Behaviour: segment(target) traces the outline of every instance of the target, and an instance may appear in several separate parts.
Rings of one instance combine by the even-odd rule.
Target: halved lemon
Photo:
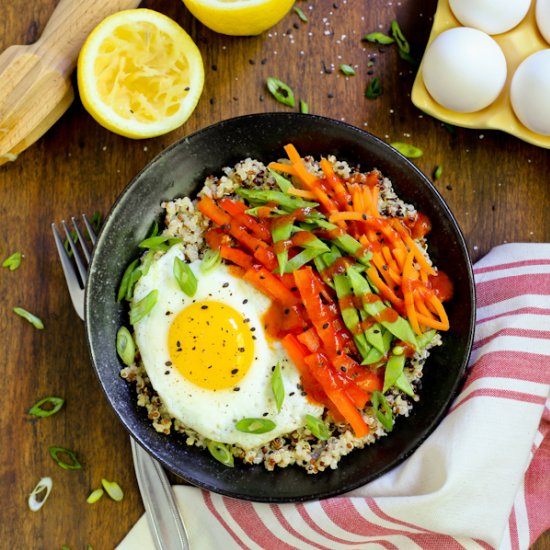
[[[188,118],[195,108],[202,92],[204,81],[204,69],[200,51],[189,35],[173,20],[158,12],[147,9],[132,9],[118,12],[106,18],[90,33],[80,52],[77,68],[78,89],[83,105],[99,124],[118,134],[136,139],[153,137],[167,133],[181,126]]]
[[[294,0],[182,0],[185,5],[193,15],[207,27],[219,33],[230,35],[256,35],[261,33],[273,26],[283,18],[294,4]]]

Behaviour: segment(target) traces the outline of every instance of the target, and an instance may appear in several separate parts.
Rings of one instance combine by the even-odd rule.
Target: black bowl
[[[368,133],[350,125],[322,117],[292,113],[270,113],[245,116],[220,122],[183,139],[168,148],[147,165],[125,189],[106,218],[93,255],[87,286],[85,308],[87,337],[93,363],[107,399],[130,434],[168,469],[194,485],[233,497],[266,502],[287,502],[329,497],[354,489],[376,478],[402,462],[433,431],[444,415],[461,383],[472,344],[475,314],[475,298],[472,270],[464,240],[456,221],[440,195],[430,182],[416,167],[387,144]],[[232,165],[249,156],[266,162],[284,156],[283,146],[291,141],[302,155],[309,154],[317,157],[331,153],[365,170],[377,168],[391,180],[399,196],[429,216],[434,226],[429,238],[429,251],[436,265],[451,275],[455,288],[454,297],[447,307],[452,329],[444,336],[444,344],[433,350],[425,366],[419,401],[408,418],[400,417],[392,433],[375,444],[344,457],[336,470],[310,475],[300,468],[294,466],[268,473],[263,466],[236,465],[233,469],[225,467],[212,458],[208,452],[186,446],[181,437],[161,435],[154,430],[136,403],[135,390],[118,375],[122,366],[116,354],[115,343],[117,328],[128,319],[126,307],[116,302],[116,294],[124,269],[138,254],[137,244],[145,237],[154,221],[162,219],[161,200],[192,194],[208,174],[220,174],[222,167]]]

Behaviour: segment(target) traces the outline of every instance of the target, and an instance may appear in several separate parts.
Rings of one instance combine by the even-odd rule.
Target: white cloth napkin
[[[191,550],[232,549],[244,548],[257,550],[310,549],[326,550],[383,549],[527,549],[550,524],[550,244],[510,244],[497,247],[474,266],[478,302],[475,340],[467,382],[442,423],[411,457],[384,476],[344,496],[300,504],[269,505],[236,500],[188,486],[175,486],[182,516],[189,531]],[[146,520],[142,517],[119,545],[118,550],[154,550]]]

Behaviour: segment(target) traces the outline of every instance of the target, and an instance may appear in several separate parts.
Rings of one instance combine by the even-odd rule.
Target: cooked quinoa
[[[309,473],[317,473],[329,469],[336,469],[340,459],[356,449],[361,449],[387,434],[371,407],[367,406],[362,414],[370,433],[363,438],[357,438],[347,423],[337,423],[325,409],[324,421],[328,424],[331,435],[328,440],[319,440],[305,427],[273,440],[267,445],[246,451],[236,445],[228,446],[234,456],[246,464],[263,464],[268,471],[295,464],[303,468]],[[121,376],[127,381],[135,384],[138,405],[145,408],[152,425],[158,432],[168,435],[173,433],[188,445],[206,448],[208,440],[171,416],[152,386],[137,352],[135,363],[121,370]],[[211,223],[196,208],[196,200],[186,197],[161,203],[166,213],[164,234],[181,238],[186,259],[191,262],[201,258],[207,249],[203,235]],[[276,183],[264,164],[257,160],[247,158],[234,166],[224,168],[220,177],[212,175],[207,177],[197,197],[205,195],[217,199],[233,194],[238,187],[276,189]],[[384,177],[380,183],[378,206],[381,215],[415,218],[416,210],[412,205],[404,203],[396,194],[389,179]],[[422,377],[422,370],[430,348],[441,344],[441,338],[438,333],[426,348],[415,354],[406,364],[404,372],[414,389]],[[384,395],[395,416],[408,416],[417,397],[411,398],[394,387]],[[336,174],[347,180],[351,176],[366,178],[366,174],[360,175],[359,169],[350,166],[347,162],[339,161],[333,156],[327,156]],[[303,157],[310,173],[323,175],[318,163],[311,157]],[[421,239],[419,243],[430,263],[425,240]]]

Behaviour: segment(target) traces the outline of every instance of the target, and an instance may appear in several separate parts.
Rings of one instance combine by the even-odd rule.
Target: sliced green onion
[[[219,250],[208,249],[205,253],[202,259],[200,266],[200,271],[203,273],[207,273],[211,271],[217,267],[221,263],[222,259]]]
[[[354,76],[356,73],[352,66],[351,66],[347,64],[341,64],[339,68],[342,73],[346,76]]]
[[[441,178],[443,171],[442,166],[440,165],[438,165],[435,169],[433,173],[433,177],[434,181],[436,181]]]
[[[100,500],[104,493],[104,491],[102,488],[98,488],[91,492],[89,496],[87,497],[86,502],[90,504],[93,504]]]
[[[135,344],[132,336],[129,330],[125,326],[121,326],[117,332],[116,341],[116,349],[119,356],[125,365],[130,366],[134,363],[135,359]]]
[[[207,447],[212,456],[221,463],[229,467],[234,467],[234,458],[232,454],[227,445],[214,441],[208,441]]]
[[[400,152],[404,156],[408,158],[418,158],[422,156],[423,152],[420,148],[407,143],[399,142],[394,142],[389,144]]]
[[[306,22],[308,22],[308,18],[307,17],[304,13],[301,8],[297,7],[294,7],[294,10],[296,14],[297,14],[301,21]]]
[[[278,412],[280,412],[284,399],[285,394],[284,385],[281,368],[278,361],[272,373],[271,381],[271,385],[273,394],[277,408]]]
[[[326,440],[330,437],[330,433],[327,425],[320,419],[309,414],[306,414],[306,424],[311,433],[319,440]]]
[[[188,264],[178,257],[175,256],[173,266],[173,274],[181,290],[189,297],[193,297],[197,291],[198,283],[196,276]]]
[[[75,470],[83,468],[76,456],[76,454],[72,451],[62,447],[49,447],[48,449],[50,454],[52,458],[61,468],[69,470]],[[65,461],[58,455],[65,455],[70,459],[70,463]]]
[[[138,259],[136,259],[128,265],[123,275],[119,288],[117,296],[117,303],[127,296],[131,277],[134,270],[138,262]]]
[[[154,289],[148,293],[145,297],[136,303],[131,306],[130,313],[130,324],[134,325],[146,316],[152,309],[156,303],[158,298],[158,290]]]
[[[391,37],[384,34],[380,32],[375,32],[367,34],[363,38],[363,40],[384,45],[388,45],[394,43],[395,40]]]
[[[240,431],[245,433],[258,434],[262,434],[273,430],[277,426],[273,421],[269,419],[259,418],[246,418],[239,421],[235,424],[236,429]]]
[[[31,511],[35,512],[41,509],[45,503],[51,491],[53,484],[53,480],[49,477],[42,477],[31,493],[28,498],[28,505]]]
[[[388,432],[393,429],[393,414],[391,408],[384,395],[380,392],[376,390],[372,393],[371,400],[377,418],[384,428]]]
[[[64,247],[70,258],[71,256],[72,258],[72,249],[70,245],[69,239],[65,239],[64,243]],[[75,230],[74,230],[70,232],[70,236],[73,242],[77,244],[78,238],[78,236]]]
[[[148,237],[153,237],[157,236],[159,232],[159,228],[158,223],[157,221],[154,221],[149,232]]]
[[[102,216],[101,212],[97,211],[95,211],[90,220],[91,225],[95,232],[98,232],[102,224]]]
[[[146,238],[138,244],[139,249],[140,248],[156,250],[162,250],[168,248],[164,245],[167,245],[168,247],[181,242],[181,238],[173,237],[169,235],[165,234],[166,235],[158,235]]]
[[[118,502],[122,500],[124,496],[124,494],[121,488],[117,482],[113,481],[109,481],[103,478],[101,481],[103,487],[110,498]]]
[[[66,546],[67,545],[62,545],[61,548],[61,550],[71,550],[70,547]]]
[[[393,20],[391,23],[391,29],[392,35],[396,42],[399,49],[406,53],[410,53],[410,46],[401,29],[397,21]]]
[[[2,262],[2,267],[8,268],[10,271],[14,271],[20,267],[21,263],[23,257],[21,252],[15,252],[5,259],[3,263]]]
[[[42,399],[36,403],[29,409],[28,414],[39,417],[46,417],[51,416],[59,411],[62,407],[64,403],[64,399],[59,397],[53,396],[49,396]],[[42,407],[47,404],[50,408],[44,408]]]
[[[291,88],[286,84],[280,80],[273,77],[269,77],[266,82],[268,89],[275,99],[279,102],[290,107],[294,107],[295,103],[294,94]]]
[[[131,299],[131,295],[133,292],[133,287],[137,281],[142,276],[147,274],[153,262],[156,252],[155,250],[151,249],[141,258],[141,265],[135,269],[132,273],[130,280],[130,286],[128,290],[130,295],[128,299]]]
[[[373,77],[369,82],[366,88],[365,93],[365,97],[372,100],[378,98],[382,93],[382,88],[380,80],[380,77]]]
[[[30,323],[37,329],[41,330],[44,329],[44,325],[42,321],[37,317],[23,308],[19,307],[12,308],[15,313],[25,319]]]
[[[301,99],[299,103],[300,111],[300,113],[305,114],[309,114],[309,110],[308,103],[305,101]]]

